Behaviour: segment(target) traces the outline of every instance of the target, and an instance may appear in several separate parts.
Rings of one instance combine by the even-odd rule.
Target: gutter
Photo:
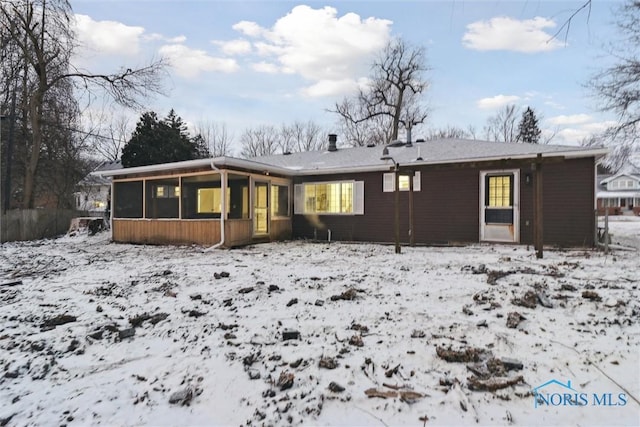
[[[225,219],[227,207],[226,205],[226,183],[227,177],[222,172],[214,163],[214,159],[212,158],[210,163],[211,169],[221,174],[221,202],[222,206],[220,220],[220,241],[216,244],[204,250],[206,252],[219,248],[223,246],[225,242]],[[225,192],[222,192],[223,189]]]

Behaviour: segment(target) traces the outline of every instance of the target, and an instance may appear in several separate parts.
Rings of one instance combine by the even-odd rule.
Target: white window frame
[[[383,192],[395,192],[395,172],[389,172],[383,174]],[[421,175],[420,171],[415,171],[413,178],[413,191],[417,192],[421,191]],[[404,188],[400,187],[399,191],[404,192],[409,191],[409,188]],[[399,175],[403,176],[402,174]]]
[[[329,181],[307,182],[294,185],[294,214],[330,216],[345,216],[364,215],[364,181],[346,180],[340,180],[338,181]],[[327,212],[310,212],[306,211],[306,204],[304,198],[305,193],[304,188],[305,185],[342,184],[345,183],[353,183],[352,202],[352,212],[339,213]]]

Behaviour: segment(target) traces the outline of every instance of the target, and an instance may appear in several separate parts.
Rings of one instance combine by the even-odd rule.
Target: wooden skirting
[[[292,233],[292,220],[289,218],[285,218],[281,219],[272,219],[270,223],[270,237],[271,241],[287,240],[291,239]]]
[[[227,220],[225,223],[225,246],[229,247],[245,245],[251,243],[252,237],[252,227],[253,223],[251,219],[242,219],[240,220]]]
[[[114,219],[112,225],[112,238],[114,242],[148,244],[185,244],[214,245],[220,242],[220,220],[216,219],[202,220],[173,220],[167,219],[159,220],[137,219]],[[253,229],[253,221],[249,219],[233,220],[225,221],[225,247],[246,245],[254,242]],[[264,241],[273,241],[290,239],[292,232],[291,218],[272,219],[270,223],[270,232],[268,236],[259,236]]]
[[[189,244],[212,245],[220,242],[220,227],[219,220],[148,220],[144,219],[132,220],[114,219],[112,225],[112,239],[116,242],[131,243],[154,244]]]

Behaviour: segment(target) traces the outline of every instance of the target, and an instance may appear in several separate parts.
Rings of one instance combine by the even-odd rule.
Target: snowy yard
[[[526,246],[480,245],[445,248],[406,248],[397,256],[389,245],[289,242],[207,252],[202,247],[158,247],[112,244],[104,233],[92,237],[82,236],[1,245],[0,260],[0,425],[417,425],[640,425],[640,259],[637,251],[623,251],[547,250],[541,261]],[[640,248],[640,221],[636,218],[613,219],[610,224],[614,243]],[[544,392],[549,402],[534,399],[534,389],[551,381]],[[570,381],[571,392],[560,385]]]

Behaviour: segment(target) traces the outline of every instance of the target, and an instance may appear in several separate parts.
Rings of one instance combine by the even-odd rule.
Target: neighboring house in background
[[[417,244],[447,244],[481,242],[499,242],[529,244],[534,242],[536,162],[541,164],[543,191],[538,197],[541,203],[544,244],[564,246],[593,246],[596,226],[595,209],[596,162],[608,152],[604,149],[533,144],[516,144],[456,139],[441,139],[387,148],[388,155],[383,156],[383,146],[338,149],[335,135],[330,135],[329,150],[241,159],[222,157],[97,172],[101,176],[113,178],[112,239],[117,242],[235,246],[257,242],[299,238],[348,241],[395,242],[396,179],[393,165],[398,165],[398,211],[400,241],[405,244],[413,240]]]
[[[598,176],[597,203],[599,215],[604,215],[606,209],[609,215],[621,215],[627,213],[633,213],[640,216],[640,169],[633,164],[629,163],[616,174],[602,174]]]
[[[111,178],[103,177],[95,174],[97,173],[112,170],[121,169],[123,165],[118,161],[112,161],[108,162],[104,162],[77,184],[75,194],[74,192],[76,210],[85,211],[92,216],[102,216],[108,213],[110,206],[111,182]]]

